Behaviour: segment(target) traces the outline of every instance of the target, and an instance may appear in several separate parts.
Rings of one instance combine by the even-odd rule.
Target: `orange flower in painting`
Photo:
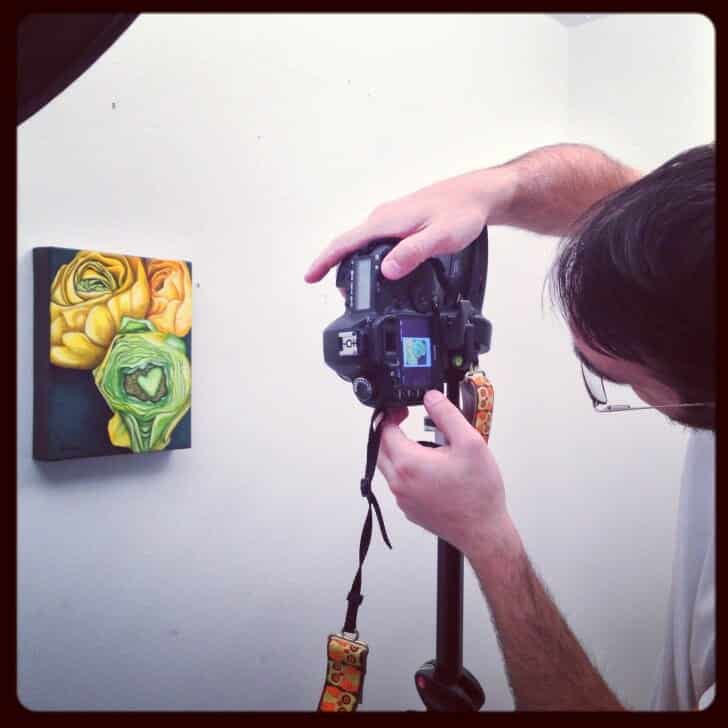
[[[188,333],[192,325],[192,289],[191,278],[188,267],[184,261],[152,259],[147,262],[146,270],[150,288],[151,302],[146,318],[152,322],[159,331],[183,337]]]
[[[90,251],[79,251],[71,261],[59,268],[51,284],[50,299],[50,361],[60,367],[89,370],[94,368],[103,360],[108,347],[118,330],[123,316],[143,318],[147,310],[150,298],[146,273],[141,258]]]

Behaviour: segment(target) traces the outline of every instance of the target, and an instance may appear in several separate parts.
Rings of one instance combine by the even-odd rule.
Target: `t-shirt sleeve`
[[[715,695],[715,683],[713,683],[708,689],[704,691],[698,702],[698,709],[703,710],[710,706],[714,699]]]

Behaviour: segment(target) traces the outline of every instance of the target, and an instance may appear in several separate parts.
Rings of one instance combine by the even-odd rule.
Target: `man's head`
[[[610,380],[629,385],[649,404],[715,402],[715,146],[706,145],[684,152],[634,183],[599,202],[586,213],[563,242],[550,276],[552,297],[558,302],[574,336],[574,346],[581,359]],[[715,429],[715,407],[676,407],[662,410],[669,418],[691,427]]]

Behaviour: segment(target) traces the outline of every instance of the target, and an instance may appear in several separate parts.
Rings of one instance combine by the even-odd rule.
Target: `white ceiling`
[[[564,13],[560,14],[556,13],[549,13],[548,15],[556,20],[563,25],[569,27],[574,27],[606,16],[606,13],[594,13],[590,14],[574,13]]]

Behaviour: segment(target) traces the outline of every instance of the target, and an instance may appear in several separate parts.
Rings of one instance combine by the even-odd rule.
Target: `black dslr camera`
[[[400,240],[393,238],[378,239],[341,261],[337,269],[336,286],[346,290],[346,312],[323,331],[324,361],[343,379],[352,383],[357,398],[366,405],[381,408],[422,404],[427,389],[443,390],[444,381],[459,381],[472,366],[477,364],[479,354],[489,351],[492,327],[482,313],[487,273],[488,249],[487,227],[479,237],[459,253],[430,258],[405,277],[396,281],[387,280],[380,272],[381,261]]]

